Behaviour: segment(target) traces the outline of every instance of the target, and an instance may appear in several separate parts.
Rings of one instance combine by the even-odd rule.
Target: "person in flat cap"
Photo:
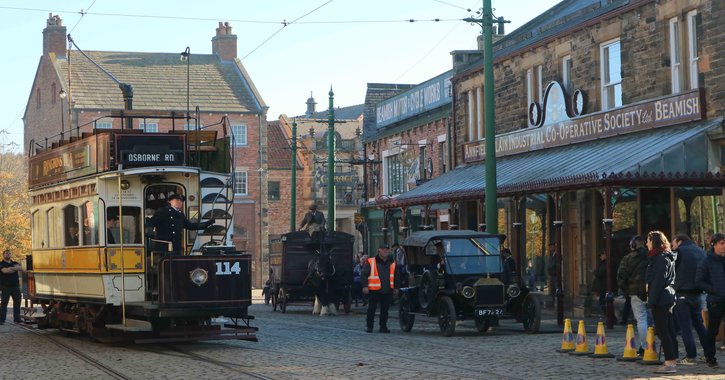
[[[299,231],[305,230],[311,235],[312,239],[316,241],[319,237],[320,232],[325,230],[326,219],[323,213],[317,209],[317,205],[313,203],[309,208],[309,210],[306,214],[300,226]]]
[[[198,223],[190,222],[183,213],[183,204],[186,200],[184,195],[178,194],[173,194],[168,197],[169,205],[159,208],[153,215],[148,222],[147,228],[153,228],[155,233],[154,242],[154,251],[163,252],[168,252],[175,254],[184,254],[183,237],[183,229],[192,230],[198,230],[205,229],[215,223],[214,217],[205,222]],[[169,251],[169,243],[171,243],[171,250]]]

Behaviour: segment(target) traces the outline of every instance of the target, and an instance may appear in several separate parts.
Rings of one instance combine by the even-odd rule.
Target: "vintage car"
[[[541,317],[541,304],[537,297],[517,280],[515,274],[504,273],[502,261],[499,251],[503,236],[463,230],[421,231],[412,233],[402,244],[406,256],[407,286],[401,288],[399,311],[399,323],[403,332],[411,332],[416,315],[437,317],[441,333],[446,336],[453,335],[458,320],[474,320],[477,330],[482,333],[488,331],[491,326],[498,326],[499,318],[512,317],[522,322],[526,332],[538,333]]]

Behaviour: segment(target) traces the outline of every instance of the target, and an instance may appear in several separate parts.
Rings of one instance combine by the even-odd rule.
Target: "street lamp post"
[[[187,129],[189,128],[190,120],[190,47],[187,46],[185,50],[181,53],[180,58],[181,62],[186,62],[187,66],[187,96],[186,119]]]
[[[65,90],[61,89],[59,92],[60,104],[61,124],[61,140],[65,139],[64,138],[65,127],[64,124],[64,114],[63,105],[64,101],[67,97],[67,92],[66,94]]]
[[[328,149],[327,166],[328,164],[327,179],[327,193],[328,209],[327,230],[331,232],[335,230],[335,196],[334,167],[335,162],[334,158],[335,146],[334,125],[335,123],[334,112],[334,94],[331,86],[329,93],[328,128],[328,134],[327,139]]]

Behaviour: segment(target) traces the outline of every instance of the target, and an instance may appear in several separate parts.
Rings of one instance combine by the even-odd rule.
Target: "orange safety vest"
[[[375,257],[367,259],[371,268],[371,272],[368,278],[368,289],[372,291],[376,291],[381,289],[381,281],[378,274]],[[394,288],[394,276],[396,264],[397,263],[393,262],[390,267],[390,288]]]

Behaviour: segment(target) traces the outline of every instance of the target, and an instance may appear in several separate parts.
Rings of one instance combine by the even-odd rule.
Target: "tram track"
[[[94,367],[102,371],[110,377],[108,378],[123,380],[131,380],[134,378],[128,376],[121,372],[101,362],[73,347],[61,341],[52,335],[44,333],[30,326],[15,323],[17,324],[14,325],[21,329],[25,330],[54,344]]]
[[[250,371],[241,369],[238,367],[250,367],[242,364],[231,363],[215,359],[206,355],[196,353],[177,345],[165,344],[161,346],[172,351],[176,352],[194,360],[207,364],[211,364],[239,374],[248,376],[252,378],[263,380],[273,380],[274,378]]]

